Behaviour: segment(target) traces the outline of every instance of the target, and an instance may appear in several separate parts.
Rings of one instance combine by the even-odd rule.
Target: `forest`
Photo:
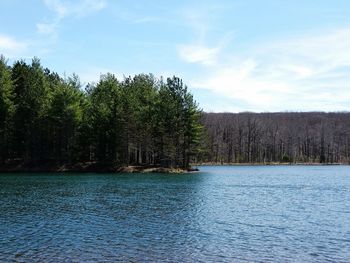
[[[335,112],[331,113],[319,112],[289,112],[267,113],[246,113],[205,113],[202,117],[202,122],[207,131],[207,135],[203,141],[204,147],[209,149],[198,156],[198,162],[229,163],[344,163],[349,163],[350,159],[350,113],[344,112]]]
[[[119,80],[112,74],[101,75],[100,80],[82,87],[78,76],[62,77],[46,68],[42,67],[39,59],[35,58],[29,64],[22,60],[16,61],[10,67],[5,58],[1,56],[0,61],[0,161],[3,165],[9,162],[31,163],[35,165],[46,163],[65,163],[96,162],[118,166],[139,165],[156,165],[164,167],[180,167],[185,169],[189,167],[191,158],[197,153],[202,135],[202,127],[200,123],[201,111],[181,79],[174,77],[165,79],[156,78],[152,75],[141,74]]]
[[[165,79],[155,77],[151,74],[141,74],[119,80],[112,74],[108,73],[100,76],[99,82],[82,85],[77,75],[63,77],[42,66],[39,59],[35,58],[29,64],[23,60],[15,61],[11,67],[2,55],[0,61],[0,162],[2,166],[11,163],[23,163],[37,165],[48,163],[66,164],[87,163],[97,163],[122,167],[135,165],[144,166],[189,168],[191,163],[213,163],[217,164],[230,163],[350,163],[350,113],[301,112],[259,113],[206,113],[201,110],[181,78],[175,77]]]

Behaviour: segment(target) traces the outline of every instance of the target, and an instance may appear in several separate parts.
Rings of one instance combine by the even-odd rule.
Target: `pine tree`
[[[13,84],[11,77],[11,69],[7,65],[6,59],[2,56],[0,56],[0,160],[3,161],[10,157],[11,153],[11,141],[13,129],[13,116],[15,108],[14,109],[13,97],[14,93]]]

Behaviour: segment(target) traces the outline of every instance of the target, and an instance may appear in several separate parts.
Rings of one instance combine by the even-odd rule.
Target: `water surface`
[[[108,261],[143,262],[279,262],[350,262],[350,166],[276,166],[224,167],[200,167],[201,172],[181,175],[149,174],[0,174],[0,262],[34,262],[104,262]]]

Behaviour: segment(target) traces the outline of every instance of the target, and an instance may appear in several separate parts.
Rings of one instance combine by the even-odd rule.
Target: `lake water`
[[[350,262],[350,166],[240,166],[224,167],[201,167],[199,173],[177,175],[157,174],[20,174],[0,175],[0,261],[35,262],[109,262],[113,261],[136,262],[331,262]]]

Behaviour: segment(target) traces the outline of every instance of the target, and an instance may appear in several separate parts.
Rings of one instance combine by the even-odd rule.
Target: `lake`
[[[135,262],[320,262],[350,262],[350,166],[209,166],[200,168],[201,172],[177,175],[163,174],[0,174],[0,261],[34,262],[108,262],[112,261]]]

